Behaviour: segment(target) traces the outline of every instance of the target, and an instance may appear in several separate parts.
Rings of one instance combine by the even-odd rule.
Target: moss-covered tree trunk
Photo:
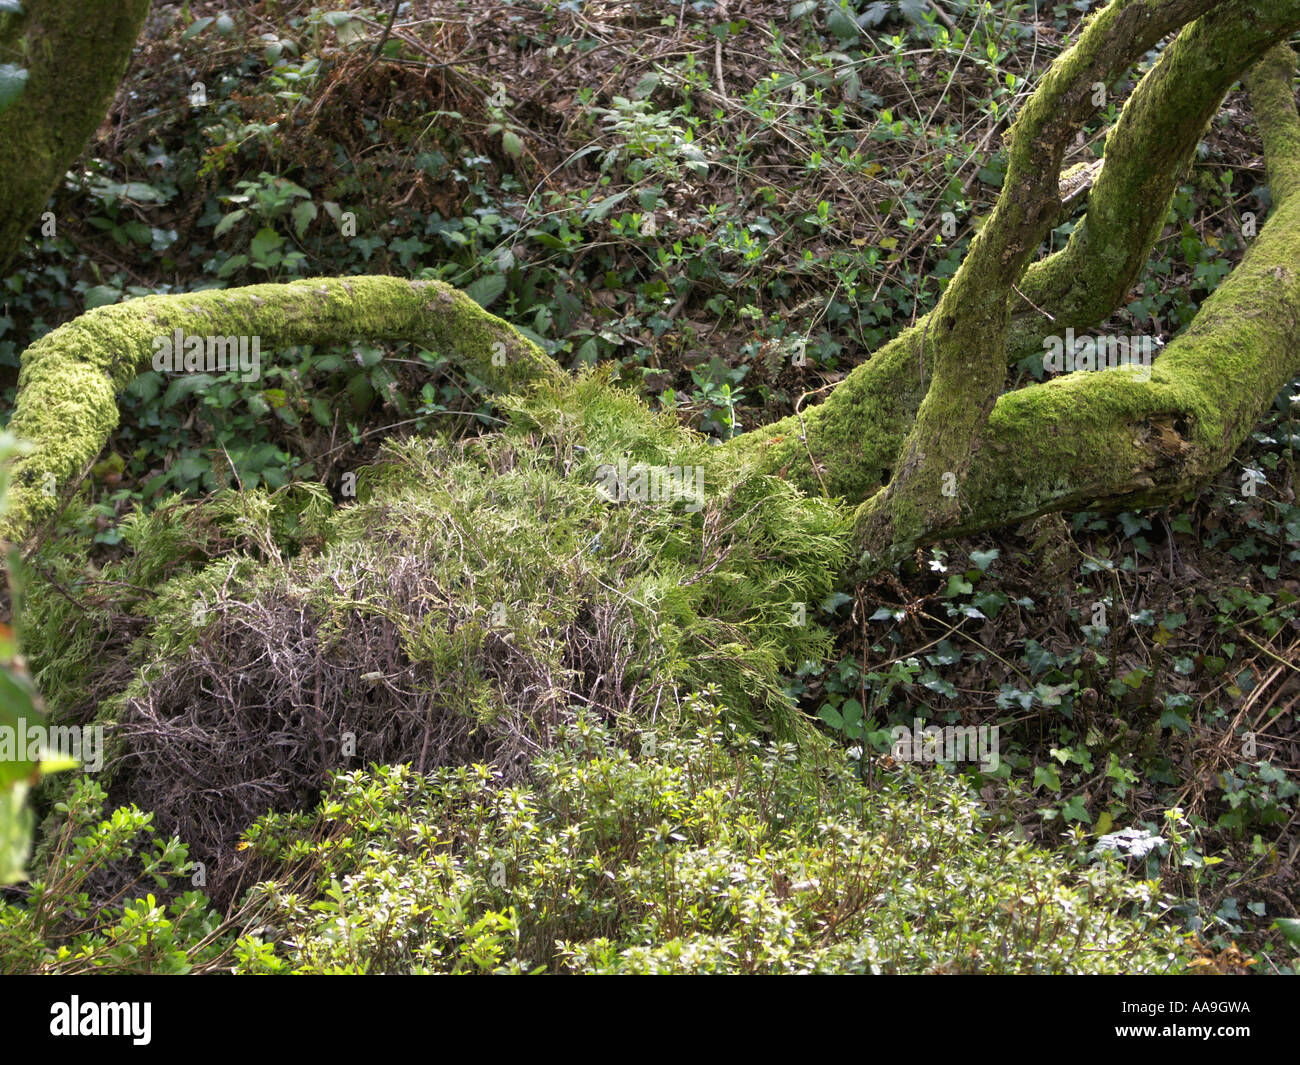
[[[28,230],[38,219],[57,184],[79,155],[108,111],[150,5],[148,0],[22,0],[22,13],[0,16],[0,62],[27,71],[26,85],[17,101],[0,115],[0,275],[7,269]]]
[[[1300,0],[1234,1],[1218,5],[1177,37],[1131,95],[1106,142],[1106,157],[1087,198],[1087,208],[1065,249],[1029,266],[1010,294],[1006,359],[1011,364],[1041,348],[1045,336],[1072,328],[1081,333],[1105,319],[1129,294],[1167,217],[1171,198],[1209,118],[1216,112],[1229,88],[1269,49],[1300,26]],[[888,343],[857,368],[816,407],[736,438],[727,446],[763,456],[763,462],[804,489],[861,501],[890,482],[904,441],[934,375],[934,311]]]

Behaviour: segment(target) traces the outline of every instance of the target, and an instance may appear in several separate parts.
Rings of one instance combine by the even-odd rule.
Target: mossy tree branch
[[[1297,59],[1288,46],[1276,46],[1250,75],[1251,99],[1263,136],[1275,210],[1241,263],[1207,299],[1188,329],[1170,344],[1149,370],[1132,366],[1099,373],[1074,373],[1006,394],[994,406],[966,482],[963,519],[956,526],[927,533],[919,542],[991,528],[1053,511],[1096,503],[1134,507],[1164,504],[1201,485],[1225,467],[1276,392],[1300,372],[1300,194],[1300,123],[1292,85]],[[859,576],[875,570],[875,559],[861,557]]]
[[[1107,142],[1106,162],[1089,193],[1088,209],[1065,249],[1030,266],[1010,297],[1011,321],[1006,350],[1009,364],[1040,348],[1045,335],[1071,327],[1082,331],[1105,319],[1131,290],[1166,219],[1170,198],[1204,128],[1230,87],[1273,45],[1300,26],[1300,0],[1229,0],[1184,29],[1130,96]],[[761,454],[764,465],[810,492],[823,491],[856,502],[870,497],[892,477],[903,443],[934,374],[933,312],[881,348],[839,384],[821,405],[734,439],[728,447]]]
[[[357,338],[419,342],[446,355],[494,391],[508,391],[540,378],[559,378],[564,372],[538,347],[462,293],[442,283],[381,276],[357,276],[148,297],[95,309],[39,339],[24,353],[16,408],[9,429],[35,449],[13,464],[9,511],[0,521],[0,538],[14,543],[32,540],[43,522],[54,516],[80,483],[118,421],[117,395],[136,375],[152,365],[155,337],[171,337],[177,329],[187,336],[258,337],[264,355],[290,345],[346,342]]]
[[[1229,90],[1262,55],[1300,27],[1300,0],[1231,0],[1191,23],[1162,55],[1131,95],[1105,142],[1104,163],[1087,197],[1087,210],[1073,230],[1066,248],[1029,268],[1012,303],[1012,321],[1006,347],[1010,363],[1041,350],[1044,335],[1061,333],[1068,327],[1083,331],[1108,317],[1130,293],[1166,223],[1170,202],[1201,137]]]

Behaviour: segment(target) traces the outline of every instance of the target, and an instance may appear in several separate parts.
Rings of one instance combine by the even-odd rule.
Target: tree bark
[[[924,536],[959,524],[967,504],[964,489],[968,469],[977,454],[983,429],[1006,380],[1006,345],[1012,289],[1061,213],[1059,181],[1065,149],[1075,132],[1096,109],[1095,87],[1114,80],[1163,37],[1217,5],[1215,0],[1166,0],[1162,3],[1114,2],[1088,21],[1077,43],[1053,63],[1008,133],[1009,165],[998,202],[939,301],[922,340],[935,346],[934,378],[918,408],[891,481],[861,505],[855,524],[862,552],[881,567],[897,560]]]
[[[1188,329],[1168,346],[1148,372],[1138,368],[1071,374],[1002,395],[993,409],[965,487],[963,519],[947,530],[930,529],[916,544],[947,535],[963,535],[1056,511],[1103,502],[1130,509],[1166,503],[1207,482],[1227,465],[1277,391],[1300,373],[1300,206],[1300,124],[1292,85],[1297,59],[1288,46],[1276,46],[1250,75],[1251,99],[1263,137],[1274,211],[1241,263],[1207,299]],[[872,558],[859,557],[857,575],[864,576],[878,568]]]

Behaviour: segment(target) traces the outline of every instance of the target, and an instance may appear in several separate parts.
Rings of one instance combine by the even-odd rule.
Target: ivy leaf
[[[89,310],[99,307],[117,303],[122,295],[121,289],[107,285],[98,285],[87,289],[85,296],[85,309]]]
[[[1277,918],[1271,927],[1280,930],[1285,938],[1295,947],[1300,947],[1300,919],[1292,918]]]
[[[1070,799],[1061,810],[1065,821],[1080,821],[1084,823],[1091,823],[1091,818],[1086,809],[1084,798],[1081,794]]]
[[[1061,786],[1058,772],[1055,766],[1049,765],[1035,766],[1033,785],[1035,789],[1041,786],[1047,786],[1051,791],[1059,793]]]
[[[819,608],[824,613],[833,614],[842,606],[853,601],[853,597],[841,592],[836,592],[831,595],[821,602]]]

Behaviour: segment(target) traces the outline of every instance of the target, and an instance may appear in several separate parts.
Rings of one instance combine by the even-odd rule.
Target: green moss
[[[1031,266],[1018,287],[1023,295],[1012,299],[1013,324],[1006,348],[1012,362],[1040,350],[1044,334],[1087,329],[1106,318],[1135,284],[1164,225],[1170,200],[1201,135],[1229,89],[1263,52],[1300,26],[1300,4],[1295,0],[1233,1],[1217,7],[1186,28],[1167,48],[1130,97],[1105,143],[1105,164],[1089,196],[1087,212],[1074,227],[1067,248]]]
[[[117,423],[116,394],[152,362],[155,338],[173,334],[260,337],[263,359],[274,359],[276,348],[366,339],[420,342],[450,357],[475,381],[491,392],[513,391],[539,379],[558,379],[563,373],[541,349],[458,291],[442,283],[362,276],[147,297],[91,311],[33,343],[23,355],[19,397],[10,430],[36,447],[14,465],[15,482],[10,512],[0,524],[0,538],[24,542],[65,503]]]
[[[1297,120],[1293,85],[1297,62],[1295,52],[1288,46],[1279,46],[1269,51],[1252,72],[1250,79],[1251,100],[1263,135],[1270,191],[1275,205],[1289,200],[1300,186],[1300,124]]]

